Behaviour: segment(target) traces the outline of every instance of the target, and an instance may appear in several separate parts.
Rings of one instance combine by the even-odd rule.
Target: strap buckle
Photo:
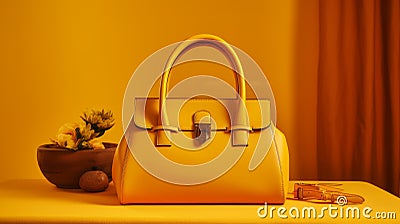
[[[207,111],[198,111],[193,115],[194,129],[194,138],[203,143],[204,142],[210,139],[211,135],[211,117],[209,112]]]
[[[352,194],[344,192],[343,193],[343,189],[338,188],[335,186],[339,186],[342,184],[326,183],[309,184],[307,183],[294,183],[294,189],[293,194],[295,199],[302,200],[317,200],[328,201],[331,203],[337,203],[341,205],[348,204],[361,204],[366,200],[361,196],[356,194]],[[341,201],[338,200],[345,200],[345,204]]]

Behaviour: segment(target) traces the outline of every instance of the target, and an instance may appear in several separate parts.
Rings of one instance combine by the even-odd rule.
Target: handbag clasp
[[[198,111],[193,115],[194,129],[194,139],[195,139],[201,142],[204,142],[210,139],[211,133],[211,117],[209,112],[207,111]]]

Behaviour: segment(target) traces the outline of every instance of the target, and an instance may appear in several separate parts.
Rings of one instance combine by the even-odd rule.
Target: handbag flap
[[[216,131],[222,131],[229,130],[232,125],[231,118],[236,116],[236,109],[239,101],[236,99],[227,99],[197,98],[188,99],[180,98],[167,98],[164,107],[168,116],[169,126],[177,127],[181,131],[194,131],[193,115],[199,111],[207,111],[210,115],[212,119],[211,130]],[[145,129],[151,129],[157,126],[159,113],[159,98],[135,98],[134,120],[135,126]],[[254,130],[264,129],[270,125],[270,101],[267,99],[246,99],[246,107],[248,115],[250,127]]]

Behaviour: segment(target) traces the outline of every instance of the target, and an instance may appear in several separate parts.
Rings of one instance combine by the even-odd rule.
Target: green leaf
[[[81,135],[80,129],[78,126],[75,130],[77,139],[81,139],[82,137],[82,133]]]
[[[83,145],[84,140],[82,139],[81,139],[77,142],[79,142],[77,146],[78,149],[83,149],[84,148]]]
[[[91,124],[91,128],[97,133],[101,130],[100,129],[97,124]]]
[[[104,135],[105,131],[106,130],[102,130],[98,132],[97,133],[97,137],[99,137],[103,135]]]

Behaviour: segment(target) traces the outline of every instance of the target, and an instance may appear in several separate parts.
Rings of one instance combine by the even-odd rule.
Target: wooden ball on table
[[[99,170],[95,170],[93,171],[88,171],[83,174],[80,178],[79,183],[80,188],[86,191],[91,192],[100,192],[105,190],[108,188],[109,182],[107,174],[104,172]]]

